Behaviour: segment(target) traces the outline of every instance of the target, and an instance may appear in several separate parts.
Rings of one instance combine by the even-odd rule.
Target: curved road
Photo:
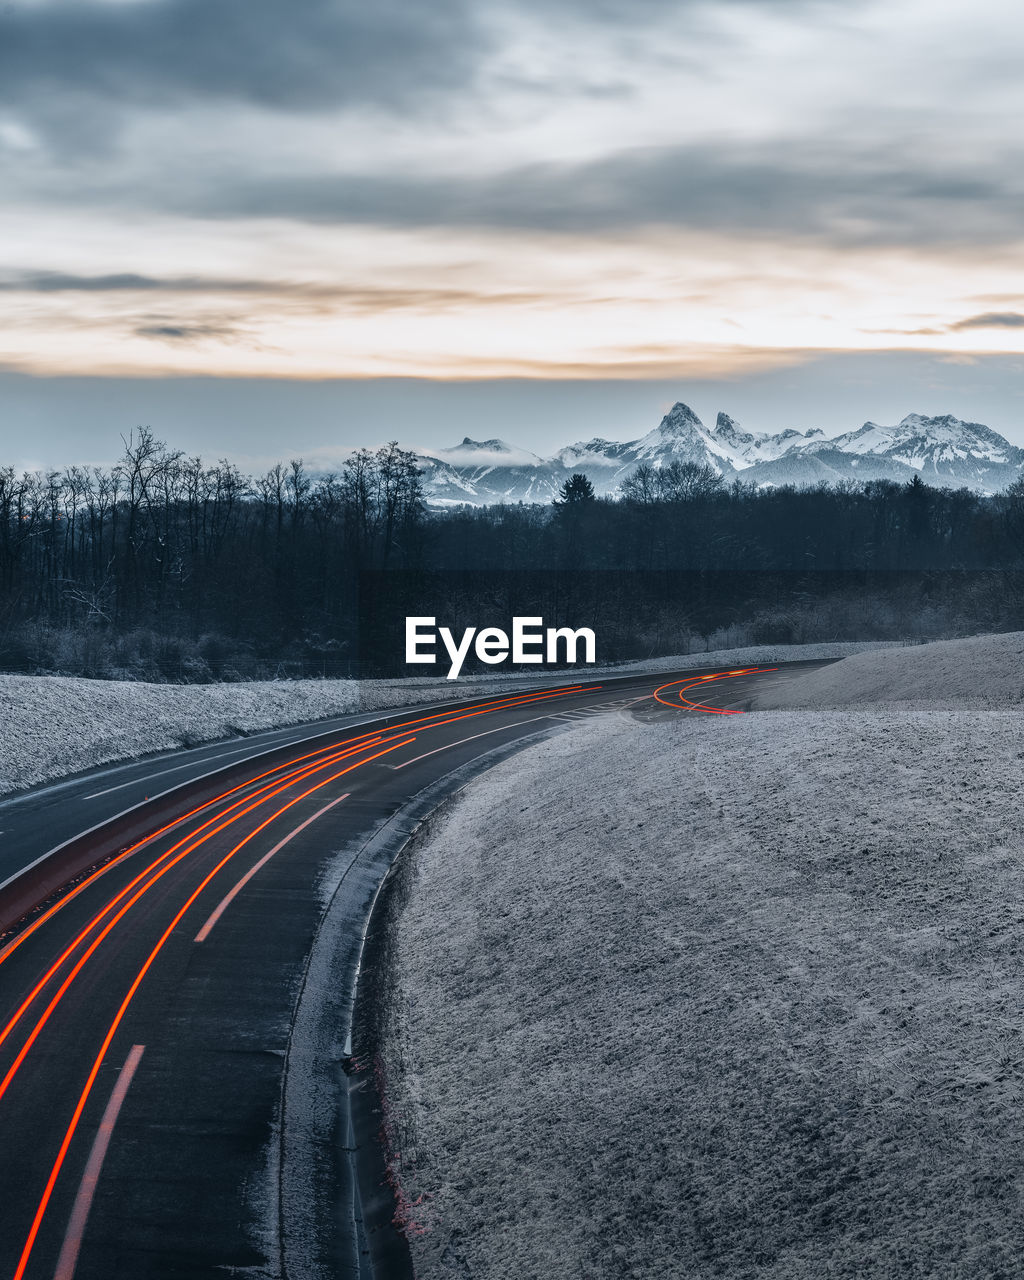
[[[640,715],[741,710],[758,683],[790,678],[822,663],[801,663],[773,669],[638,676],[559,686],[295,728],[97,771],[0,802],[0,925],[50,888],[45,875],[75,876],[0,936],[0,1279],[116,1280],[174,1276],[365,1277],[402,1271],[389,1236],[386,1188],[365,1186],[352,1111],[351,1005],[365,924],[382,877],[419,817],[495,759],[575,718],[627,708]]]

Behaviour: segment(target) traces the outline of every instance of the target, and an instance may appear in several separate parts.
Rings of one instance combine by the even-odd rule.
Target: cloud
[[[941,327],[928,327],[893,329],[862,329],[861,332],[872,334],[887,334],[933,336],[967,330],[984,329],[1009,329],[1024,328],[1024,314],[1013,312],[989,312],[968,317]]]
[[[644,380],[717,377],[724,379],[739,378],[761,371],[792,367],[836,353],[829,348],[727,347],[710,345],[649,343],[593,351],[591,358],[567,359],[554,352],[547,358],[516,355],[493,357],[459,354],[458,361],[425,358],[417,365],[409,361],[408,375],[454,382],[506,378],[529,380]]]
[[[679,64],[679,52],[667,53],[662,34],[683,28],[693,67],[702,66],[710,49],[729,48],[736,36],[720,29],[722,12],[793,16],[816,10],[850,11],[864,0],[709,0],[463,0],[128,0],[8,0],[0,6],[0,116],[6,107],[14,118],[0,121],[0,152],[30,151],[40,141],[67,166],[102,151],[114,155],[124,135],[144,133],[147,116],[211,107],[223,117],[250,108],[283,116],[329,117],[340,110],[365,109],[405,118],[418,128],[443,108],[443,122],[458,133],[470,116],[500,120],[502,94],[513,85],[567,98],[631,98],[654,49],[660,65]],[[603,34],[609,35],[627,75],[593,73],[588,64]],[[539,62],[509,65],[506,55],[517,34],[543,52]],[[157,136],[171,166],[189,151],[162,129]],[[259,162],[258,147],[243,162]]]
[[[753,147],[692,144],[627,150],[586,164],[550,163],[519,166],[491,176],[436,173],[424,176],[374,173],[293,175],[286,183],[251,174],[163,190],[158,198],[185,213],[216,217],[281,217],[323,224],[360,223],[398,227],[456,227],[582,234],[626,232],[651,227],[812,236],[837,244],[985,243],[1021,239],[1020,204],[1023,195],[1012,164],[988,169],[965,162],[959,168],[920,156],[911,161],[885,147],[778,141]]]
[[[499,467],[514,466],[531,466],[540,465],[542,460],[537,455],[516,446],[505,446],[501,448],[487,448],[493,442],[485,441],[482,446],[471,442],[449,448],[437,449],[426,449],[421,451],[426,457],[455,466]]]
[[[226,325],[153,323],[136,327],[133,331],[137,336],[175,342],[197,342],[208,338],[227,339],[236,337],[238,331]]]
[[[518,290],[493,291],[436,287],[416,288],[358,286],[300,281],[192,276],[156,276],[128,272],[88,275],[42,270],[0,275],[0,293],[154,293],[219,296],[237,294],[274,298],[308,299],[319,304],[330,303],[340,309],[370,312],[410,310],[443,310],[462,307],[532,305],[550,301],[550,294],[538,291]],[[579,301],[591,306],[594,300],[586,296]]]
[[[0,12],[0,102],[17,103],[50,95],[96,97],[112,102],[163,105],[197,97],[231,99],[295,112],[356,103],[391,109],[407,107],[423,94],[463,86],[469,81],[486,38],[469,0],[373,0],[289,0],[148,0],[144,3],[113,4],[95,0],[62,0],[38,5],[6,4]]]
[[[747,9],[752,12],[785,14],[799,11],[832,9],[848,11],[863,6],[863,0],[806,0],[628,0],[519,0],[519,9],[526,11],[533,10],[547,16],[558,14],[592,23],[600,22],[615,27],[625,27],[635,30],[638,23],[677,18],[682,13],[704,10],[709,16],[715,8]]]
[[[979,118],[962,112],[953,121],[930,87],[923,96],[951,136],[921,134],[910,147],[899,133],[900,109],[860,77],[821,90],[821,76],[866,7],[843,0],[436,0],[133,0],[52,0],[0,6],[0,104],[25,117],[60,155],[21,158],[9,202],[157,210],[191,217],[284,218],[314,223],[619,234],[654,226],[818,238],[833,244],[998,244],[1020,237],[1021,171],[1012,130],[993,127],[982,146],[960,146]],[[580,75],[629,102],[618,116],[599,114],[610,153],[583,161],[520,162],[544,149],[529,133],[537,105],[524,108],[506,88],[518,74],[574,100],[594,95]],[[751,118],[750,100],[775,63],[757,42],[769,27],[792,66],[789,40],[811,36],[805,94],[816,110],[794,112],[803,79],[781,86],[762,122]],[[575,119],[571,100],[552,110],[552,151],[563,146]],[[665,143],[666,85],[678,83],[678,141]],[[402,121],[343,123],[338,110],[368,108],[404,116]],[[888,25],[898,57],[911,23],[897,12]],[[440,129],[426,106],[443,98],[446,112]],[[117,287],[118,277],[97,275],[92,288]],[[111,149],[101,164],[91,159],[97,144]],[[687,57],[699,71],[683,74],[676,63]],[[865,49],[849,40],[854,68]],[[509,139],[509,164],[495,173]],[[595,154],[584,131],[581,154]],[[515,45],[520,60],[500,60]],[[535,66],[522,50],[539,50]]]
[[[206,292],[216,287],[217,292],[256,291],[259,287],[258,282],[242,280],[211,281],[196,277],[175,277],[163,278],[127,272],[89,275],[40,270],[10,274],[0,279],[0,292],[58,293],[63,292],[141,292],[155,290],[167,292]]]
[[[716,6],[708,0],[514,0],[501,4],[459,0],[292,0],[148,0],[122,4],[101,0],[52,0],[46,3],[6,3],[0,11],[0,99],[9,103],[34,94],[87,94],[125,103],[166,103],[196,95],[241,101],[288,110],[309,110],[355,103],[404,110],[430,91],[459,89],[471,82],[483,59],[500,47],[505,21],[532,17],[547,25],[554,14],[586,25],[638,28],[696,10],[710,14]],[[773,12],[832,7],[850,9],[849,0],[730,0],[729,8]]]
[[[989,328],[1024,328],[1024,314],[1013,312],[989,312],[966,318],[950,326],[951,331]]]

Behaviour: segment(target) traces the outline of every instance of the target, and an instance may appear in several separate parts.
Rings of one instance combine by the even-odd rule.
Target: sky
[[[430,0],[3,0],[0,16],[0,461],[43,466],[109,458],[130,428],[144,422],[180,448],[255,460],[302,453],[311,459],[391,438],[427,449],[499,434],[538,452],[593,435],[628,439],[649,429],[677,398],[708,419],[723,408],[753,430],[820,427],[831,433],[920,411],[984,421],[1024,445],[1024,165],[1022,159],[1024,9],[1008,0]]]

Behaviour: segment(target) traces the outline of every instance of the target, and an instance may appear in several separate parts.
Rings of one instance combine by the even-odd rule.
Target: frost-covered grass
[[[229,736],[388,707],[490,694],[536,682],[537,676],[474,676],[450,682],[438,677],[397,680],[307,680],[198,685],[178,685],[0,674],[0,795],[103,764]],[[643,670],[685,669],[705,665],[779,661],[785,656],[832,657],[858,651],[863,645],[832,644],[721,651],[608,668],[589,668],[542,677],[544,683]]]
[[[420,1280],[521,1277],[842,1280],[864,1277],[1010,1277],[1024,1269],[1024,1063],[1020,987],[1024,948],[1024,826],[1020,799],[1024,728],[1019,706],[903,705],[639,722],[620,716],[584,723],[507,761],[473,784],[415,853],[415,880],[395,938],[398,998],[383,1052],[392,1105],[404,1116],[403,1187],[429,1231],[411,1241]]]
[[[226,736],[356,710],[356,695],[352,682],[287,682],[201,686],[102,681],[78,678],[1,675],[0,686],[0,793],[17,790],[101,764]]]
[[[850,656],[843,661],[772,688],[757,698],[756,705],[762,708],[832,706],[910,700],[946,701],[952,699],[982,700],[991,703],[1024,702],[1024,631],[929,643],[915,647],[892,648]]]
[[[0,675],[0,793],[19,789],[105,763],[266,729],[413,703],[495,692],[495,682],[470,680],[458,682],[313,680],[197,685],[178,685],[104,681],[77,678]]]

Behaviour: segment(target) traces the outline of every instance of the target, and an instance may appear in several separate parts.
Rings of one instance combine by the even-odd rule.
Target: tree
[[[595,498],[594,486],[584,473],[575,473],[561,485],[559,496],[553,500],[555,508],[578,508],[583,505],[592,502]]]
[[[659,496],[668,501],[685,502],[708,498],[722,491],[723,477],[707,464],[676,460],[657,471],[657,488]]]
[[[653,504],[659,498],[659,489],[657,481],[658,472],[650,463],[642,462],[620,484],[620,493],[623,500],[645,506]]]

